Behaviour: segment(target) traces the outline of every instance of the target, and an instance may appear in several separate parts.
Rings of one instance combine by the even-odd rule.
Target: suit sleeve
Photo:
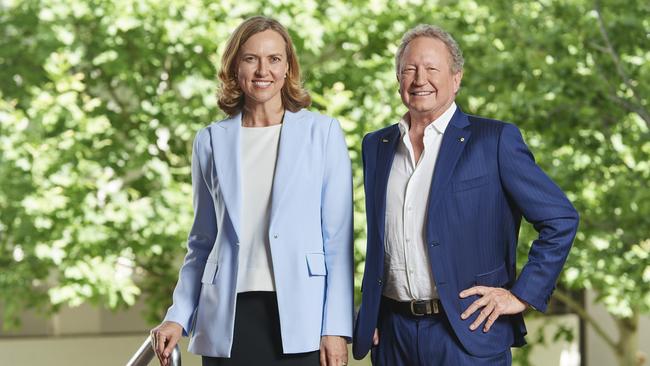
[[[173,293],[173,302],[166,315],[164,320],[177,322],[182,326],[184,336],[188,336],[191,330],[194,311],[197,305],[201,286],[201,277],[208,256],[216,239],[217,231],[215,212],[212,198],[202,174],[202,156],[204,161],[210,162],[213,160],[205,158],[211,153],[211,145],[204,140],[209,141],[209,131],[205,128],[196,135],[193,145],[191,168],[193,195],[194,221],[187,242],[187,252],[179,274],[179,278]],[[204,138],[201,142],[202,133]]]
[[[537,239],[532,242],[527,261],[511,290],[513,294],[539,311],[545,312],[558,277],[566,260],[578,227],[578,214],[563,192],[541,169],[536,163],[532,154],[524,142],[519,130],[514,125],[504,124],[499,143],[499,169],[501,182],[509,199],[521,212],[524,218],[533,225],[538,234]]]
[[[354,305],[353,294],[353,218],[352,175],[350,159],[342,130],[336,120],[331,120],[326,147],[326,160],[324,170],[321,201],[321,225],[327,271],[325,300],[323,312],[323,322],[321,335],[336,335],[351,338],[352,334]]]

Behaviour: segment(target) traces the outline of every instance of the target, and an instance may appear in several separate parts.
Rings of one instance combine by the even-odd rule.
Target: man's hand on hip
[[[481,297],[472,303],[461,315],[461,319],[466,319],[478,310],[482,308],[479,315],[476,319],[470,326],[470,330],[475,330],[485,321],[483,332],[488,332],[495,321],[502,315],[508,315],[521,313],[526,309],[527,304],[516,297],[509,290],[498,287],[474,286],[459,293],[461,298],[465,298],[474,295],[480,295]]]

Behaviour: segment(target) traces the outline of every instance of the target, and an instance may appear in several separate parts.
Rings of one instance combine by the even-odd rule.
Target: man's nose
[[[416,70],[416,75],[415,73],[414,83],[419,86],[425,84],[427,80],[425,70],[419,68],[417,69]]]

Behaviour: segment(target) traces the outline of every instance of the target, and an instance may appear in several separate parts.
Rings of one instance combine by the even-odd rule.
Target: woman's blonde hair
[[[218,74],[220,85],[218,93],[218,105],[225,113],[231,116],[241,111],[244,104],[244,96],[236,77],[238,54],[242,45],[253,35],[270,29],[281,35],[285,42],[285,48],[287,56],[288,69],[287,74],[281,93],[283,107],[293,112],[309,106],[312,98],[302,85],[299,65],[292,41],[286,29],[276,20],[262,16],[255,16],[247,19],[237,27],[229,39],[221,61],[221,67]]]

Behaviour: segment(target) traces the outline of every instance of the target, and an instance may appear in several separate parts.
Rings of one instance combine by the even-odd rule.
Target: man
[[[364,178],[368,231],[366,265],[362,288],[362,301],[355,329],[353,351],[356,359],[363,358],[371,347],[373,365],[386,365],[511,365],[510,346],[523,346],[526,332],[521,313],[528,307],[544,312],[578,227],[578,214],[563,193],[536,164],[516,127],[507,123],[464,114],[454,102],[463,74],[463,56],[457,44],[450,35],[438,27],[420,25],[406,33],[396,55],[396,68],[401,98],[408,111],[398,123],[367,135],[363,142]],[[527,263],[516,276],[516,245],[522,215],[540,234],[532,244]]]

